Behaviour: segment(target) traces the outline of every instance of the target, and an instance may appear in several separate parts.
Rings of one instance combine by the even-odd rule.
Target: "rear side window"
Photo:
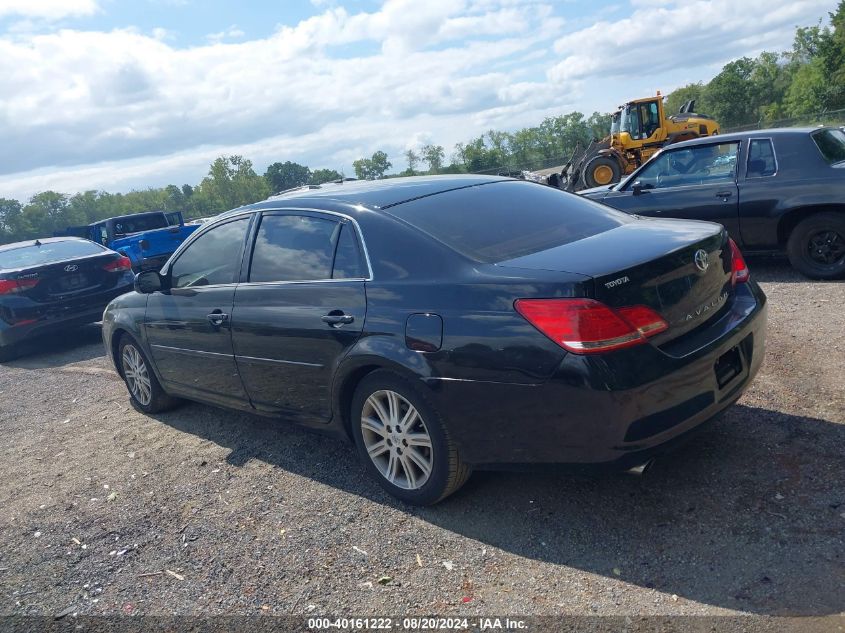
[[[354,228],[347,223],[341,226],[335,254],[332,278],[337,279],[362,279],[368,276],[360,248],[356,237]]]
[[[845,134],[842,130],[827,129],[817,131],[811,135],[813,140],[826,161],[831,164],[845,161]]]
[[[421,230],[458,252],[478,262],[491,263],[501,262],[586,238],[610,230],[633,220],[629,216],[587,199],[539,184],[516,181],[505,181],[464,188],[418,199],[389,208],[388,212]]]
[[[330,279],[335,245],[341,226],[337,221],[308,216],[288,215],[265,215],[262,219],[254,247],[249,282],[326,280]]]
[[[772,176],[776,173],[777,169],[773,145],[771,139],[751,139],[749,146],[749,150],[746,177],[751,178]]]
[[[32,243],[28,245],[0,251],[0,269],[14,269],[42,265],[80,257],[101,254],[107,250],[93,242],[78,240],[66,240],[68,241],[47,242],[37,246]]]

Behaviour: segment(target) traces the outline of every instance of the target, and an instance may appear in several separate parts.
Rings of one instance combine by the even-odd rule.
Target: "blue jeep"
[[[158,270],[176,249],[200,225],[185,225],[181,212],[148,212],[115,217],[85,226],[68,227],[64,233],[86,238],[126,255],[130,258],[134,271]]]

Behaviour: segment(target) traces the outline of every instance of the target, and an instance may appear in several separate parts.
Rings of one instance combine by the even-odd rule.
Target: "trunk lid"
[[[17,293],[39,303],[51,303],[75,299],[102,292],[115,287],[125,271],[108,271],[103,267],[120,257],[115,253],[106,251],[100,254],[30,267],[13,271],[4,271],[4,278],[15,280],[22,283],[34,283],[33,287],[26,287]]]
[[[611,307],[645,305],[657,311],[669,324],[669,329],[651,339],[657,344],[667,342],[695,329],[726,309],[732,292],[731,275],[731,253],[727,234],[720,225],[697,221],[640,219],[599,234],[569,244],[499,263],[499,266],[527,269],[563,271],[588,275],[594,279],[594,298]]]

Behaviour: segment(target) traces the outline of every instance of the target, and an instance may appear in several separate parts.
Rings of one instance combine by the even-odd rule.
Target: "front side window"
[[[733,181],[735,177],[738,143],[723,143],[722,144],[704,145],[662,152],[646,165],[635,179],[645,189],[657,189],[681,186],[698,185]]]
[[[842,130],[834,129],[823,129],[812,134],[813,140],[826,162],[832,164],[845,161],[845,134]]]
[[[749,144],[749,151],[746,176],[749,178],[764,177],[772,176],[776,173],[777,169],[774,151],[771,139],[752,139]]]
[[[217,226],[202,234],[188,246],[171,267],[171,287],[177,288],[236,283],[238,279],[241,263],[242,249],[249,224],[249,217],[240,219]]]
[[[332,278],[332,265],[335,247],[342,225],[337,221],[309,216],[289,215],[267,215],[262,218],[254,248],[249,278],[250,282],[294,281],[324,280]]]

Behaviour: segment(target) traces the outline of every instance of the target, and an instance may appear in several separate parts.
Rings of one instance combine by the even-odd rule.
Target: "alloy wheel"
[[[405,490],[416,490],[425,485],[431,475],[433,467],[432,441],[424,421],[413,405],[399,393],[389,390],[380,390],[370,395],[364,403],[361,416],[361,426],[364,445],[370,458],[380,473],[390,483]]]
[[[820,231],[810,236],[807,246],[809,257],[816,262],[825,265],[830,265],[838,263],[845,255],[845,238],[837,232],[832,230]]]
[[[123,347],[122,360],[123,374],[130,391],[135,399],[142,405],[146,406],[150,404],[152,397],[152,390],[150,378],[147,366],[139,351],[132,344],[128,344]]]

